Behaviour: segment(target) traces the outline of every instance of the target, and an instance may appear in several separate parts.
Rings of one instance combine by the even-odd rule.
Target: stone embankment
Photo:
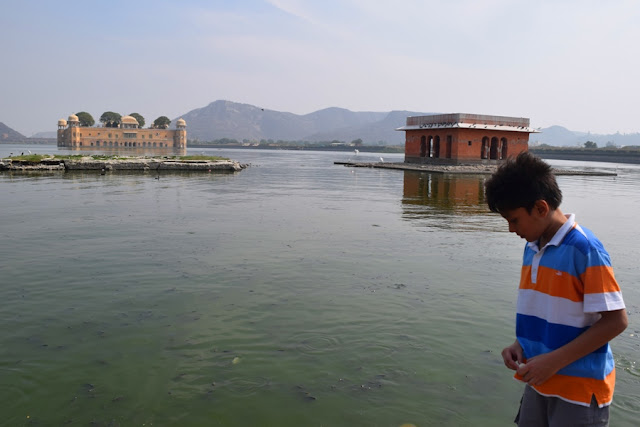
[[[489,175],[496,171],[497,165],[486,165],[482,164],[472,165],[444,165],[403,163],[381,162],[344,162],[336,161],[334,164],[350,167],[361,167],[391,169],[406,170],[430,173],[449,174],[476,174]],[[595,176],[618,176],[613,172],[609,172],[593,170],[573,170],[553,169],[555,175],[572,175]]]
[[[203,171],[207,172],[216,171],[221,171],[233,172],[242,170],[248,166],[231,160],[193,160],[135,157],[103,160],[86,157],[77,159],[64,159],[46,158],[36,162],[12,159],[0,159],[0,170],[19,171],[92,171],[108,172],[115,171]]]

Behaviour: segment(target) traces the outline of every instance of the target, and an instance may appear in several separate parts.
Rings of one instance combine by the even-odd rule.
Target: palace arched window
[[[481,159],[488,159],[489,157],[489,138],[487,137],[483,137],[482,139],[481,152]]]
[[[494,160],[498,159],[499,149],[498,144],[499,146],[499,142],[497,137],[493,137],[491,138],[490,151],[489,158]]]

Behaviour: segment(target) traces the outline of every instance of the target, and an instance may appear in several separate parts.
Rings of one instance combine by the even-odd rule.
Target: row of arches
[[[430,136],[429,137],[423,136],[421,137],[420,150],[420,157],[439,158],[441,157],[441,149],[440,136],[434,136],[436,137]],[[444,158],[451,158],[452,148],[452,136],[448,135],[446,138],[446,143],[444,149]]]
[[[500,160],[507,158],[508,148],[508,143],[507,138],[504,137],[499,139],[496,137],[492,137],[490,140],[489,137],[483,137],[482,141],[481,154],[481,159],[485,159]]]
[[[420,157],[425,158],[451,158],[452,154],[452,136],[448,135],[442,151],[441,149],[441,137],[437,135],[435,136],[421,136],[420,149]],[[490,138],[485,136],[483,137],[479,155],[480,159],[501,160],[507,158],[508,150],[508,140],[504,137],[501,138],[495,137]],[[470,147],[472,145],[471,141],[468,142]]]
[[[145,147],[149,148],[164,147],[168,147],[168,144],[164,143],[148,142],[121,142],[115,141],[117,142],[109,141],[96,141],[95,143],[91,141],[91,146],[104,147]],[[82,143],[79,144],[82,145]]]

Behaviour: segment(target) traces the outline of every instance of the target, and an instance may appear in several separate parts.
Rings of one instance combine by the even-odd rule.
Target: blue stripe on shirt
[[[592,378],[602,380],[614,369],[614,361],[610,352],[608,352],[608,343],[596,352],[591,353],[563,368],[557,372],[558,374],[579,377]],[[531,341],[518,336],[518,340],[523,349],[526,358],[529,359],[537,355],[552,351],[541,343]]]
[[[538,317],[518,313],[516,317],[516,337],[521,337],[530,341],[541,343],[549,349],[553,350],[562,346],[571,341],[590,327],[588,326],[580,328],[571,326],[551,323]],[[594,351],[597,352],[606,352],[606,345]]]
[[[570,273],[577,276],[583,273],[587,267],[600,266],[611,266],[610,257],[600,241],[596,238],[590,230],[582,228],[587,237],[583,235],[576,229],[571,230],[567,235],[560,246],[548,246],[545,250],[548,255],[542,258],[541,265]],[[523,256],[523,266],[531,265],[535,252],[526,244]],[[575,265],[567,265],[567,261],[579,262]]]

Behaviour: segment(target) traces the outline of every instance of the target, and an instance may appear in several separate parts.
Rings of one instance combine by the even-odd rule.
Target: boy
[[[591,231],[578,225],[573,214],[565,215],[558,209],[563,197],[549,165],[527,151],[500,166],[485,184],[487,202],[490,210],[499,213],[507,220],[510,231],[527,240],[524,252],[517,306],[515,342],[502,351],[504,365],[516,371],[515,378],[526,383],[516,422],[519,426],[607,426],[615,382],[615,368],[609,341],[624,331],[628,322],[621,291],[614,277],[608,253]]]

